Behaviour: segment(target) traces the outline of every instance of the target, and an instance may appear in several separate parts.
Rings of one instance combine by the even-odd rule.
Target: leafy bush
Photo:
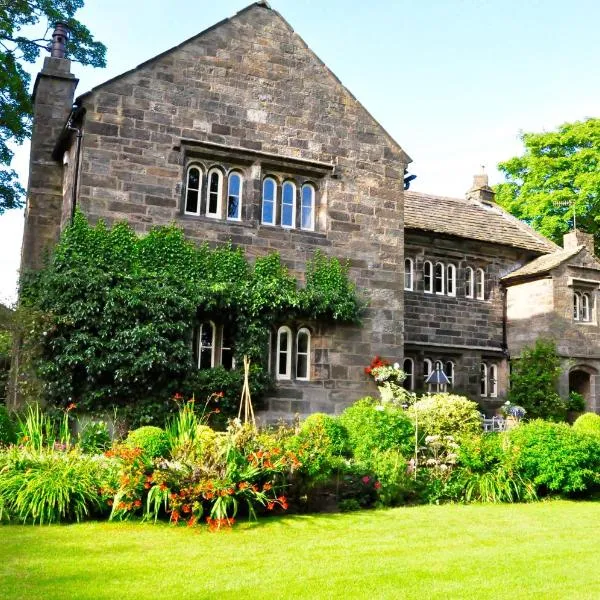
[[[340,458],[348,452],[348,436],[347,432],[338,419],[326,414],[317,413],[308,417],[302,425],[298,434],[289,442],[289,447],[298,453],[302,461],[302,472],[307,474],[312,482],[327,480],[340,465]]]
[[[474,435],[481,432],[481,417],[477,404],[465,397],[451,394],[441,393],[424,397],[409,408],[409,413],[419,429],[420,437],[437,435],[448,436]]]
[[[47,450],[40,452],[15,447],[3,455],[0,467],[0,518],[11,518],[43,524],[76,520],[80,520],[101,508],[101,500],[98,490],[103,485],[110,467],[104,461],[74,452],[62,452]]]
[[[523,477],[536,485],[538,493],[543,494],[551,492],[568,495],[577,492],[590,491],[600,484],[600,439],[583,434],[564,423],[554,423],[541,420],[536,420],[522,425],[508,432],[508,438],[518,451],[518,457],[515,464],[516,471]]]
[[[461,499],[467,502],[489,502],[494,503],[536,500],[535,485],[516,471],[515,464],[518,457],[518,450],[512,445],[504,443],[504,438],[498,434],[486,434],[470,437],[466,436],[462,438],[458,453],[457,465],[452,478],[458,483]]]
[[[5,405],[0,404],[0,446],[4,444],[10,444],[16,442],[15,428],[10,414]]]
[[[380,506],[397,506],[415,498],[415,482],[407,467],[407,461],[398,450],[388,450],[386,451],[374,451],[368,463],[374,477],[374,487],[377,493],[377,499],[376,504]]]
[[[511,384],[509,395],[509,400],[513,403],[523,407],[529,419],[541,418],[562,421],[566,418],[567,402],[560,397],[556,391],[561,370],[559,358],[556,351],[556,346],[554,342],[545,340],[537,340],[533,347],[524,348],[519,358],[512,361]]]
[[[125,442],[128,447],[141,449],[144,455],[149,458],[166,457],[169,449],[169,441],[166,433],[162,428],[151,426],[144,426],[130,432]]]
[[[111,437],[106,423],[103,421],[90,420],[85,422],[79,434],[78,443],[83,452],[91,454],[95,454],[103,452],[109,448],[111,444]]]
[[[414,429],[412,423],[403,409],[393,405],[380,405],[372,398],[367,397],[359,400],[344,411],[340,417],[340,423],[347,429],[351,452],[358,461],[368,461],[374,451],[398,450],[403,456],[408,456],[412,452],[414,444]]]
[[[600,415],[593,413],[585,413],[577,418],[573,425],[573,429],[578,432],[596,436],[600,438]]]
[[[584,395],[574,391],[570,391],[567,406],[567,411],[580,412],[584,412],[586,407]]]

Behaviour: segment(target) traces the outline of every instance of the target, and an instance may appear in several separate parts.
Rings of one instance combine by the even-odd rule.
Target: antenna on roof
[[[577,231],[576,222],[575,199],[567,199],[563,200],[554,200],[553,203],[554,207],[566,208],[568,209],[572,207],[573,209],[573,231]]]

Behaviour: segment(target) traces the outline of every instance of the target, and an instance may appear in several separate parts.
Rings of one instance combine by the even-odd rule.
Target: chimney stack
[[[488,176],[485,172],[485,167],[482,165],[482,172],[474,176],[473,184],[470,190],[467,191],[466,198],[470,200],[487,203],[494,203],[495,194],[493,190],[489,185]]]
[[[565,250],[573,250],[581,246],[585,246],[588,251],[594,256],[594,238],[593,234],[585,233],[576,229],[568,233],[563,236],[563,246]]]
[[[64,59],[66,54],[66,44],[68,40],[69,32],[67,25],[61,22],[57,22],[52,36],[52,41],[50,44],[49,48],[52,58]]]

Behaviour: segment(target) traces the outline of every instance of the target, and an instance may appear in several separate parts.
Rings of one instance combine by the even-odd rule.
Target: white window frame
[[[403,370],[406,374],[406,378],[403,383],[405,388],[410,391],[414,390],[414,362],[412,358],[406,357],[403,362]],[[408,363],[409,369],[406,368]]]
[[[426,357],[423,361],[423,380],[424,384],[431,373],[433,368],[433,363],[431,359],[427,358]]]
[[[300,225],[302,230],[311,231],[315,231],[315,209],[316,193],[316,189],[314,185],[310,183],[305,183],[301,189],[301,197],[300,220]],[[311,193],[310,198],[310,206],[311,210],[310,215],[310,226],[305,226],[304,219],[304,210],[305,206],[304,199],[305,190],[310,190]]]
[[[206,208],[205,213],[207,217],[220,219],[222,215],[222,202],[223,180],[223,173],[219,168],[214,167],[209,170],[207,175],[206,198]],[[213,174],[216,174],[218,178],[217,201],[216,212],[213,213],[209,211],[211,199],[211,181]]]
[[[242,204],[243,188],[244,180],[241,172],[234,170],[228,174],[228,180],[226,203],[226,219],[232,221],[242,221]],[[237,197],[238,203],[238,217],[229,217],[229,199],[231,195],[230,192],[230,183],[233,176],[237,176],[239,179],[239,193]]]
[[[583,322],[591,322],[591,304],[590,295],[587,293],[581,293],[581,315],[580,320]]]
[[[282,184],[281,188],[280,219],[280,226],[285,229],[294,229],[296,224],[296,192],[297,190],[295,182],[289,180],[285,180]],[[285,191],[288,186],[292,188],[292,223],[288,225],[283,223],[284,204],[285,196]]]
[[[296,379],[302,381],[310,381],[311,362],[310,358],[311,354],[311,334],[308,328],[303,327],[298,330],[296,337],[296,354],[295,358],[296,372]],[[298,376],[298,357],[301,355],[305,355],[307,368],[306,377],[302,377]],[[298,348],[298,342],[300,334],[307,334],[307,349],[306,353],[301,353]]]
[[[469,267],[465,267],[465,298],[474,298],[474,285],[475,281],[474,272],[473,268]]]
[[[201,167],[197,164],[192,164],[187,167],[186,173],[186,184],[184,202],[184,214],[199,216],[201,213],[201,208],[203,176],[203,172]],[[188,191],[198,191],[197,208],[195,212],[187,210],[188,198]],[[189,188],[189,174],[192,169],[196,169],[198,171],[199,175],[198,189],[197,190]]]
[[[454,387],[455,365],[454,361],[445,361],[443,370],[448,380],[448,387],[452,388]],[[450,366],[450,369],[447,367]]]
[[[488,397],[488,368],[486,363],[482,362],[480,364],[480,397]],[[484,389],[481,389],[482,384]]]
[[[573,295],[573,320],[578,321],[580,320],[581,308],[581,297],[579,292],[574,292]]]
[[[489,367],[489,377],[488,375],[489,383],[489,397],[496,398],[498,394],[498,368],[496,364],[491,364]]]
[[[413,284],[414,280],[413,273],[414,264],[412,258],[405,258],[404,265],[404,290],[409,291],[413,291]],[[407,275],[408,277],[408,286],[407,283]]]
[[[434,289],[436,295],[445,295],[445,265],[440,262],[436,262],[434,270]],[[441,289],[439,292],[437,289],[437,284],[439,280],[441,283]],[[440,270],[440,274],[438,277],[438,267]]]
[[[198,330],[198,340],[197,349],[198,355],[197,368],[200,369],[201,367],[202,351],[202,331],[204,326],[208,324],[211,328],[212,333],[211,338],[212,345],[211,346],[211,363],[210,368],[214,368],[215,364],[216,340],[216,327],[215,323],[211,320],[200,323]]]
[[[261,214],[261,223],[268,225],[275,225],[277,218],[277,193],[278,187],[277,182],[272,176],[268,176],[263,180],[262,189]],[[273,198],[268,202],[272,203],[272,221],[264,221],[264,207],[266,202],[265,197],[265,187],[268,182],[272,182],[273,186]]]
[[[481,300],[485,300],[485,271],[481,268],[477,268],[475,275],[476,275],[475,280],[475,290],[477,299]]]
[[[434,287],[434,271],[432,261],[426,260],[423,264],[423,276],[424,292],[429,294],[433,293]],[[429,285],[427,285],[427,278],[429,278]],[[429,276],[427,272],[427,271],[429,271]]]
[[[446,266],[446,287],[447,295],[452,297],[456,296],[456,266],[451,263]]]
[[[291,380],[292,338],[292,333],[290,328],[286,326],[282,326],[277,330],[276,347],[276,380]],[[280,333],[285,332],[287,333],[287,346],[285,350],[286,354],[286,359],[285,372],[281,374],[280,371],[281,350],[280,345]]]

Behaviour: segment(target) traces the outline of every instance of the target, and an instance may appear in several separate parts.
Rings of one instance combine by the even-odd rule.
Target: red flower
[[[66,411],[68,412],[76,408],[76,404],[75,403],[71,403],[67,406]]]
[[[378,480],[376,483],[375,481],[374,488],[378,490],[382,487],[382,486],[380,482]]]
[[[177,392],[177,393],[174,394],[173,399],[176,401],[182,400],[184,396]]]
[[[133,504],[136,508],[137,508],[141,507],[142,503],[141,500],[137,499],[136,499]]]
[[[267,507],[268,510],[273,510],[275,503],[273,501],[269,501],[271,502],[268,502]]]

